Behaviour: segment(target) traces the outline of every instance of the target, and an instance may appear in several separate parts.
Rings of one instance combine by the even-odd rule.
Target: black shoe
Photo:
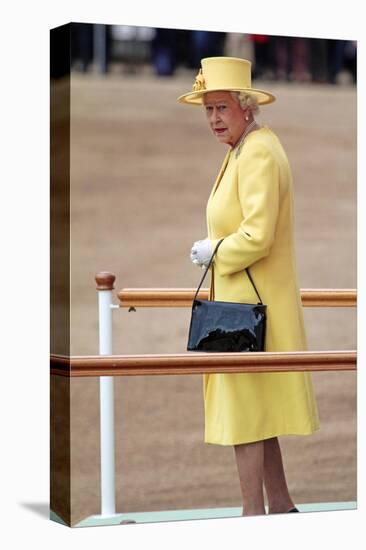
[[[300,511],[295,507],[293,508],[290,509],[290,511],[289,509],[287,513],[298,512]]]

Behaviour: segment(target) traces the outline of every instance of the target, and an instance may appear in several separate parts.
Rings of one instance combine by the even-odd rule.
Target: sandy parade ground
[[[108,76],[73,74],[71,93],[71,351],[72,355],[98,354],[97,296],[94,277],[98,271],[110,271],[116,275],[116,291],[126,287],[195,288],[202,272],[190,263],[189,252],[193,241],[206,238],[205,204],[226,150],[209,132],[202,109],[177,104],[176,97],[192,88],[192,74],[185,71],[170,79],[158,79],[144,72],[132,76],[116,72]],[[356,288],[356,89],[349,85],[341,86],[262,82],[257,86],[271,91],[279,98],[275,104],[263,107],[258,121],[273,128],[285,146],[293,171],[295,188],[297,255],[301,288]],[[241,506],[241,499],[233,448],[203,443],[202,375],[115,377],[117,512],[124,512]],[[354,373],[313,373],[321,423],[320,431],[309,437],[282,436],[281,441],[290,490],[296,503],[356,501],[356,377]],[[73,378],[71,382],[72,444],[71,468],[72,523],[100,511],[100,483],[98,378]],[[114,312],[114,333],[113,350],[114,354],[185,353],[190,308],[149,308],[130,313],[125,309]],[[352,308],[305,308],[305,316],[310,350],[347,350],[356,349],[356,310]]]

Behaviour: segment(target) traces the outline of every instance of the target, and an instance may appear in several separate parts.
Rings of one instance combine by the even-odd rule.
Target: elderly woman
[[[287,156],[278,138],[270,128],[258,124],[254,118],[260,104],[267,104],[276,100],[271,93],[251,87],[251,64],[248,60],[226,57],[214,57],[201,60],[202,67],[197,76],[192,91],[178,98],[179,102],[191,105],[203,105],[211,131],[221,143],[226,144],[229,148],[207,203],[207,238],[195,242],[191,251],[191,260],[197,265],[206,267],[218,241],[224,238],[215,256],[211,269],[210,299],[233,302],[256,303],[257,297],[245,271],[248,266],[256,287],[267,308],[266,351],[290,351],[306,349],[306,339],[297,273],[294,244],[294,210],[292,177]],[[269,513],[281,513],[298,511],[289,493],[284,470],[278,435],[310,435],[320,427],[310,373],[289,372],[285,373],[231,374],[204,374],[205,443],[234,446],[243,502],[243,515],[265,514],[263,486],[267,495]]]

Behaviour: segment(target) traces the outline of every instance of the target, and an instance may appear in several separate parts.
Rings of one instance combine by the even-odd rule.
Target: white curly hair
[[[237,92],[234,91],[230,92],[233,99],[239,103],[243,110],[248,109],[250,110],[253,115],[257,114],[259,113],[259,109],[258,102],[257,98],[249,93],[243,92]]]

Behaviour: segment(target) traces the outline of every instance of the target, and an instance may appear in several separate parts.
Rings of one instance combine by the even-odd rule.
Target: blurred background
[[[206,237],[205,214],[206,202],[227,149],[210,134],[202,109],[177,104],[176,97],[191,90],[202,57],[223,55],[242,57],[252,61],[254,87],[270,90],[277,98],[276,103],[262,108],[257,121],[273,128],[287,151],[294,176],[298,267],[301,288],[356,288],[356,42],[343,40],[76,23],[71,24],[71,145],[70,156],[71,200],[71,355],[98,354],[97,298],[94,277],[98,271],[112,271],[116,276],[116,291],[126,287],[196,288],[202,272],[190,263],[189,252],[193,241]],[[115,377],[117,512],[241,506],[240,491],[232,447],[203,444],[202,376]],[[356,377],[355,373],[315,373],[313,377],[322,429],[311,437],[284,436],[281,441],[290,490],[296,503],[356,501]],[[74,377],[71,381],[72,517],[74,523],[100,510],[99,449],[99,379]],[[114,354],[185,353],[190,315],[190,308],[114,311]],[[356,311],[351,308],[305,308],[305,318],[310,350],[356,349]],[[68,62],[65,52],[57,52],[66,63],[57,63],[51,77],[61,96],[67,83]]]
[[[98,71],[104,75],[115,71],[133,74],[146,70],[157,76],[172,76],[185,69],[195,69],[200,66],[200,61],[203,57],[225,55],[250,59],[253,64],[253,79],[260,78],[278,81],[325,83],[356,83],[356,41],[346,40],[291,37],[206,31],[142,27],[118,25],[100,25],[80,23],[73,23],[72,28],[72,55],[71,60],[73,70],[83,72]]]

